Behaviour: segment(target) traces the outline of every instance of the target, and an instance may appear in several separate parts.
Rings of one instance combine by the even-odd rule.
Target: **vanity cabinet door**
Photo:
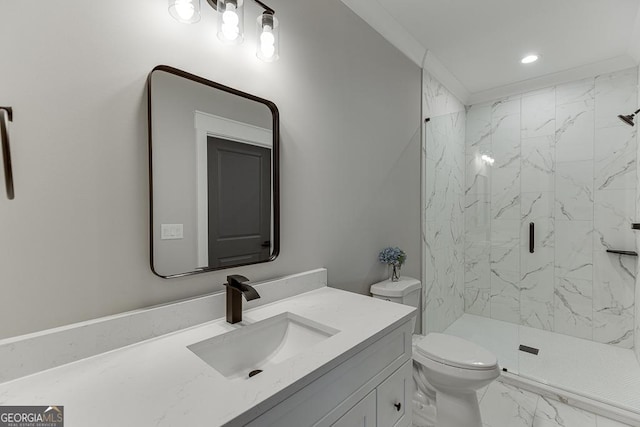
[[[408,361],[380,384],[377,389],[377,425],[387,427],[410,425],[411,413],[411,409],[409,406],[412,402],[411,398],[413,386],[412,377],[412,368],[411,361]]]
[[[376,427],[376,390],[374,390],[353,407],[332,425],[332,427]]]

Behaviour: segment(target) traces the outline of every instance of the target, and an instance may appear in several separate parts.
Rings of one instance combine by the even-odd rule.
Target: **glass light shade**
[[[242,43],[244,36],[244,15],[243,0],[217,0],[218,13],[218,30],[217,34],[219,39],[225,43],[230,44],[238,44]]]
[[[171,16],[178,22],[189,24],[199,22],[201,17],[200,8],[200,0],[168,0],[168,9]]]
[[[258,58],[266,62],[271,62],[276,61],[279,57],[279,23],[276,17],[270,13],[262,13],[257,19],[257,31],[258,37],[256,54]]]

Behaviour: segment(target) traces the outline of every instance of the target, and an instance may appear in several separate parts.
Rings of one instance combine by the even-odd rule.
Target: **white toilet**
[[[457,337],[438,333],[430,333],[426,336],[414,335],[413,343],[414,379],[415,386],[414,399],[414,425],[422,427],[432,425],[436,427],[482,427],[481,417],[476,392],[499,377],[500,371],[495,355],[478,345]],[[371,286],[371,294],[376,298],[418,307],[421,287],[420,281],[402,276],[398,282],[384,281]],[[435,412],[433,407],[435,397]]]

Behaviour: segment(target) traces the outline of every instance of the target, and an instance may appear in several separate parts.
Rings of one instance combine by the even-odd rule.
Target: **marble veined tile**
[[[594,340],[627,348],[631,348],[633,344],[635,286],[636,266],[636,258],[622,255],[610,254],[602,251],[594,253],[594,275],[593,298],[594,322]]]
[[[594,253],[594,310],[599,311],[606,311],[614,314],[618,314],[633,307],[636,271],[636,258],[628,256],[608,253],[602,251]]]
[[[475,154],[477,155],[466,156],[465,159],[466,164],[465,183],[465,194],[488,194],[491,190],[491,181],[492,167],[481,159],[481,154]]]
[[[491,242],[491,248],[490,261],[491,269],[505,270],[510,271],[519,271],[520,265],[520,248],[517,241],[514,243],[501,243]]]
[[[521,290],[534,292],[544,281],[544,289],[541,289],[542,295],[546,295],[550,296],[553,294],[554,262],[554,248],[538,248],[532,253],[529,252],[528,247],[523,246],[521,254]]]
[[[469,148],[490,144],[492,131],[491,122],[491,116],[492,110],[491,105],[486,105],[472,106],[467,110],[466,121],[466,126],[465,145]]]
[[[557,163],[556,168],[555,180],[556,184],[555,193],[556,200],[555,217],[558,220],[593,220],[594,201],[593,180],[594,180],[593,161],[577,161],[579,162]]]
[[[440,122],[434,119],[425,126],[425,146],[427,158],[439,162],[444,161],[446,146],[446,139],[444,137]]]
[[[472,243],[467,242],[465,253],[465,272],[464,277],[465,287],[467,288],[490,289],[490,247],[488,242]]]
[[[597,342],[603,343],[616,346],[627,349],[633,348],[634,338],[633,316],[626,311],[621,315],[613,314],[609,314],[605,312],[596,312],[594,314],[593,340]]]
[[[521,319],[520,324],[539,329],[552,331],[554,324],[554,311],[552,294],[550,299],[548,295],[540,296],[527,291],[522,291],[520,298],[520,313]]]
[[[523,192],[521,198],[521,217],[523,222],[528,222],[543,219],[552,219],[554,212],[554,191],[549,191],[547,192]]]
[[[633,232],[630,232],[631,224],[635,216],[636,202],[636,189],[623,189],[621,190],[614,190],[596,191],[595,196],[594,223],[594,251],[599,251],[609,249],[628,250],[630,251],[635,250],[635,236]]]
[[[494,101],[491,105],[492,110],[491,115],[492,128],[494,129],[500,126],[500,122],[502,121],[504,117],[513,115],[520,116],[521,114],[521,97],[517,96]]]
[[[596,129],[607,127],[616,127],[627,126],[618,119],[616,115],[623,114],[630,114],[637,109],[637,96],[638,74],[637,67],[595,77],[595,125]]]
[[[491,179],[491,214],[493,219],[500,220],[514,220],[520,218],[520,168],[500,168],[492,170]]]
[[[554,252],[553,248],[539,248],[533,253],[529,253],[528,247],[521,247],[521,265],[520,300],[521,324],[537,328],[548,330],[553,330],[553,320],[554,310],[553,305],[554,283]]]
[[[534,416],[533,427],[598,427],[596,423],[596,415],[566,404],[541,396],[538,401]]]
[[[584,279],[592,279],[593,269],[593,252],[592,247],[593,225],[593,221],[567,221],[555,220],[555,241],[555,277],[570,277]]]
[[[436,162],[432,159],[428,158],[426,155],[425,147],[423,147],[424,172],[424,185],[427,191],[436,191],[436,181],[437,171],[435,166]]]
[[[491,244],[508,247],[513,246],[519,246],[519,240],[520,220],[493,220],[491,223],[491,239],[490,237]]]
[[[439,211],[444,208],[445,193],[436,191],[435,188],[425,188],[425,197],[424,206],[425,210],[424,215],[424,221],[435,221]]]
[[[423,73],[423,103],[426,116],[433,117],[444,115],[460,111],[464,111],[464,105],[434,77],[429,73],[425,71]]]
[[[560,106],[565,104],[569,104],[581,102],[586,104],[593,103],[595,91],[595,78],[588,78],[586,79],[580,80],[556,86],[556,105]]]
[[[507,115],[500,118],[494,122],[491,140],[492,157],[495,159],[494,167],[499,168],[509,168],[520,167],[520,157],[521,153],[520,146],[520,117],[517,115]]]
[[[510,271],[503,271],[492,269],[491,274],[490,306],[491,318],[514,323],[520,323],[520,309],[519,298],[520,290],[519,273]]]
[[[628,126],[622,127],[613,127],[596,129],[595,138],[595,190],[618,189],[635,189],[636,184],[636,159],[637,151],[636,128],[632,128]]]
[[[634,342],[634,349],[635,355],[637,360],[640,361],[640,293],[636,289],[635,296],[635,319]],[[639,233],[635,233],[636,237],[636,247],[640,249],[640,237]]]
[[[545,90],[530,96],[523,96],[522,101],[522,124],[521,122],[522,137],[526,138],[551,135],[554,135],[556,123],[555,122],[555,91],[551,90]]]
[[[560,333],[580,338],[593,339],[593,284],[591,280],[586,280],[570,278],[556,278],[555,282],[554,301],[554,331]]]
[[[426,237],[430,243],[432,248],[437,249],[448,247],[453,245],[453,237],[451,231],[451,227],[449,223],[446,223],[434,221],[427,221],[425,225],[425,233]]]
[[[555,152],[553,138],[552,136],[540,136],[542,137],[526,138],[521,140],[521,192],[546,191],[554,191]]]
[[[464,308],[465,313],[475,314],[476,315],[486,317],[490,317],[490,289],[465,288],[464,301],[465,305]]]
[[[490,230],[490,223],[491,219],[490,214],[490,194],[467,194],[465,197],[464,211],[465,231],[484,230],[488,233]],[[489,236],[487,235],[483,240],[488,240]]]
[[[594,159],[594,109],[593,104],[583,103],[575,103],[558,106],[556,109],[556,120],[555,141],[556,161],[561,162],[588,160]]]
[[[538,399],[538,395],[498,381],[494,381],[489,387],[481,401],[480,408],[484,427],[531,427],[533,422]]]

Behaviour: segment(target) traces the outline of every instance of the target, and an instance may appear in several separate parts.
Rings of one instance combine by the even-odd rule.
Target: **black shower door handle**
[[[535,226],[533,222],[530,222],[529,227],[529,251],[530,253],[534,253],[534,238]]]

